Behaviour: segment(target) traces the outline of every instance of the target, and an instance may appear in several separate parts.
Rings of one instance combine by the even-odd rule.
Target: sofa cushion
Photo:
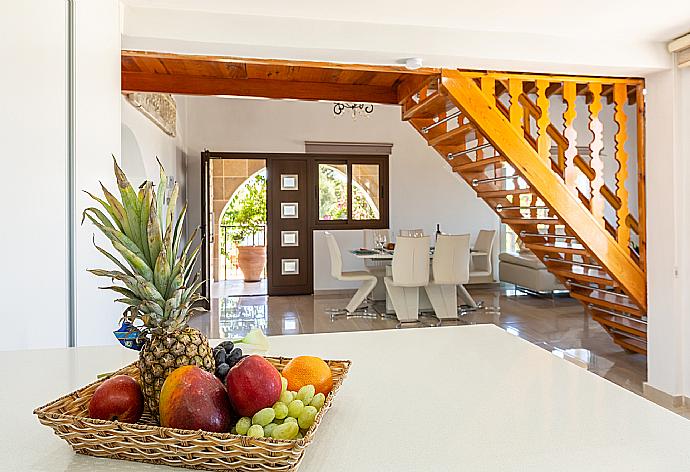
[[[536,255],[532,254],[521,254],[504,252],[499,254],[499,260],[503,262],[522,266],[531,268],[537,270],[545,270],[546,266],[538,259]]]

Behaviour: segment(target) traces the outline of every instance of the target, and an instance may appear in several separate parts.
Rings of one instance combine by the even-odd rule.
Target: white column
[[[681,100],[679,90],[679,77],[676,71],[670,70],[651,75],[646,78],[647,129],[646,162],[647,232],[648,328],[648,385],[671,395],[690,395],[684,384],[684,377],[689,377],[690,359],[686,359],[685,353],[690,344],[690,336],[685,334],[684,326],[688,311],[687,297],[683,293],[688,291],[688,265],[686,259],[688,251],[688,221],[687,211],[690,207],[690,190],[687,185],[687,166],[682,156],[681,139],[683,135],[680,120]]]
[[[120,17],[118,0],[76,0],[75,36],[76,48],[76,205],[77,217],[76,240],[76,293],[77,345],[93,345],[110,344],[116,342],[112,333],[124,307],[113,302],[114,296],[110,291],[99,290],[98,286],[111,285],[107,279],[98,278],[85,271],[89,268],[109,268],[111,264],[93,247],[92,236],[97,230],[90,224],[79,225],[82,211],[95,203],[81,191],[87,190],[100,194],[99,180],[106,184],[115,195],[119,195],[114,180],[111,155],[120,156],[121,104],[120,91]],[[110,251],[110,246],[103,237],[97,236],[97,242]]]
[[[690,351],[690,67],[678,70],[677,79],[680,106],[678,111],[679,119],[677,147],[680,155],[678,160],[682,165],[682,174],[683,180],[679,190],[679,193],[683,203],[680,213],[682,218],[678,233],[679,246],[682,251],[680,287],[679,287],[682,303],[679,315],[683,326],[682,337],[682,349],[677,354],[684,362],[682,379],[684,396],[690,397],[690,359],[688,355]]]

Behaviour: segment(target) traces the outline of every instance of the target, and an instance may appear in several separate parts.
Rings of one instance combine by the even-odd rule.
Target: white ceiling
[[[281,0],[237,1],[233,0],[121,0],[129,6],[258,16],[417,26],[441,27],[462,30],[533,34],[568,38],[581,37],[635,41],[668,41],[690,31],[690,0],[572,0],[568,2],[561,0],[440,0],[426,3],[406,0],[349,0],[345,1]]]

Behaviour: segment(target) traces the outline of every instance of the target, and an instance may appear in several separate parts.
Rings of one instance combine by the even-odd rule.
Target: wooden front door
[[[312,254],[313,238],[309,220],[311,212],[308,195],[309,183],[309,162],[306,156],[302,158],[291,157],[267,159],[268,175],[267,201],[268,237],[267,242],[268,268],[268,295],[296,295],[313,293],[313,277]]]

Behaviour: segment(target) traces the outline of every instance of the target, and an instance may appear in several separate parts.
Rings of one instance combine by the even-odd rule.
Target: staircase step
[[[491,165],[491,166],[505,162],[504,156],[496,156],[487,158],[461,164],[453,165],[452,168],[455,172],[463,173],[469,171],[479,171],[488,166]]]
[[[570,279],[583,282],[595,283],[601,285],[613,286],[615,283],[608,274],[608,273],[602,270],[592,268],[588,268],[580,266],[572,266],[572,270],[563,269],[552,267],[548,268],[550,272],[565,279]]]
[[[504,224],[517,226],[524,225],[536,225],[540,224],[547,225],[561,225],[563,224],[559,219],[555,218],[506,218],[501,220]]]
[[[567,243],[555,242],[557,243],[524,243],[528,248],[534,251],[546,252],[550,253],[573,254],[587,256],[589,251],[583,247],[574,247]]]
[[[620,334],[615,332],[609,332],[613,337],[614,342],[624,348],[641,354],[646,355],[647,353],[647,345],[646,341],[641,340],[626,336]]]
[[[570,294],[573,298],[598,306],[631,314],[639,318],[644,315],[637,305],[631,302],[628,297],[621,295],[616,295],[598,292],[593,289],[591,291],[575,287],[571,287]]]
[[[599,312],[594,308],[592,312],[592,319],[603,325],[623,331],[639,337],[645,337],[647,330],[647,323],[641,320],[634,320],[628,317],[622,317],[607,313]]]
[[[466,134],[475,130],[472,124],[466,123],[468,124],[463,124],[447,132],[433,138],[428,141],[430,146],[445,145],[450,145],[454,144],[459,145],[464,144]]]
[[[494,190],[476,191],[477,195],[481,198],[501,198],[513,195],[532,194],[533,190],[530,188],[526,188],[524,189],[500,190]]]
[[[414,118],[434,118],[454,108],[454,105],[447,98],[444,94],[436,92],[432,94],[423,100],[404,111],[402,120],[407,121]]]

